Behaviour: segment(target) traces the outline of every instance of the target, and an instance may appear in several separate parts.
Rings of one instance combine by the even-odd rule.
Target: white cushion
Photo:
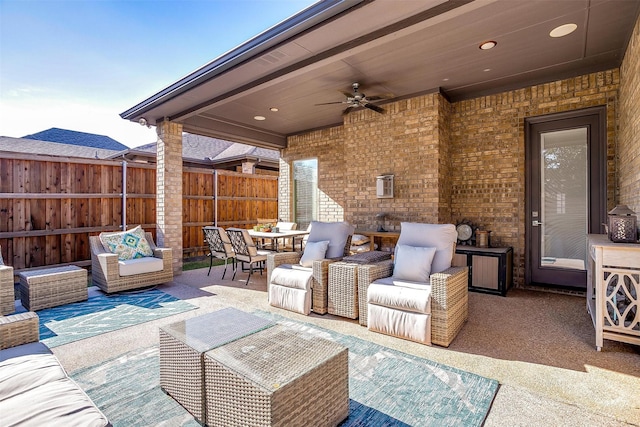
[[[45,345],[39,342],[26,344],[4,350],[1,351],[3,360],[0,364],[0,401],[8,399],[53,381],[65,378],[66,374],[57,359]]]
[[[424,283],[426,282],[418,282],[400,279],[397,279],[393,277],[387,277],[385,278],[378,279],[371,283],[374,283],[386,285],[390,285],[403,287],[415,289],[425,289],[431,287],[430,282]]]
[[[290,288],[294,288],[309,291],[311,287],[311,279],[314,271],[310,268],[296,267],[290,264],[282,264],[272,270],[270,283]]]
[[[326,255],[327,258],[336,258],[343,257],[347,240],[349,236],[353,234],[355,227],[346,222],[326,222],[312,221],[310,225],[310,232],[307,242],[317,242],[327,240],[329,241],[329,246]]]
[[[436,252],[431,267],[431,273],[438,273],[450,268],[454,253],[455,244],[457,240],[457,234],[455,225],[451,224],[430,224],[401,222],[401,232],[398,240],[397,245],[406,245],[418,247],[436,247]]]
[[[393,276],[396,279],[420,282],[428,282],[432,264],[436,248],[432,247],[416,247],[405,245],[397,245]]]
[[[431,312],[431,305],[430,301],[431,291],[431,286],[426,286],[420,289],[411,288],[407,287],[383,284],[376,281],[369,286],[367,290],[367,303],[414,312],[423,313],[427,314]]]
[[[271,283],[269,286],[269,301],[270,305],[292,311],[300,313],[305,315],[309,315],[311,310],[311,291],[283,286]]]
[[[128,260],[122,260],[118,261],[119,267],[119,276],[127,276],[162,271],[164,266],[163,259],[152,257],[146,257],[144,258],[140,258]]]
[[[300,260],[300,264],[304,267],[312,267],[313,261],[320,260],[324,259],[326,255],[329,244],[328,239],[323,241],[319,241],[307,242],[302,256]]]
[[[379,332],[389,335],[403,338],[425,344],[431,345],[431,314],[408,312],[370,304],[367,311],[368,317],[368,330]]]

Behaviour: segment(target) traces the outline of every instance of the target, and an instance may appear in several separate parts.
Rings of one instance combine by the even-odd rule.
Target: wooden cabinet
[[[469,267],[469,273],[468,290],[473,291],[495,294],[505,296],[508,289],[512,286],[513,274],[513,250],[511,247],[497,248],[481,248],[470,246],[457,246],[453,262],[453,266],[465,266]]]
[[[606,235],[588,235],[588,247],[587,296],[586,306],[594,324],[596,339],[596,350],[601,351],[604,338],[634,344],[640,344],[640,244],[612,243]]]

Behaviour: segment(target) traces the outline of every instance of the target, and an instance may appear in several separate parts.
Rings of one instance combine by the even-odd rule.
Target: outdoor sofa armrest
[[[15,311],[15,302],[14,279],[14,271],[12,266],[0,265],[0,315],[7,315]]]
[[[38,317],[35,312],[25,312],[6,316],[0,316],[0,350],[6,349],[20,345],[39,341],[39,326]]]
[[[432,327],[431,332],[432,343],[443,346],[448,347],[463,326],[468,317],[468,267],[452,267],[439,273],[435,273],[430,276],[431,292],[431,312],[432,316],[431,323]]]

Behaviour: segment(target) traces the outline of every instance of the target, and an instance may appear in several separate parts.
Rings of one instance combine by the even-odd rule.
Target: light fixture
[[[266,117],[258,115],[257,115],[253,117],[255,121],[256,120],[258,121],[262,121],[266,120]]]
[[[577,25],[573,23],[571,23],[567,24],[561,25],[553,29],[549,34],[550,37],[556,38],[565,36],[573,32],[577,29]]]
[[[484,50],[488,50],[494,48],[497,44],[497,42],[495,41],[490,41],[492,40],[483,42],[479,45],[479,49]]]
[[[491,71],[491,69],[489,68],[487,68],[482,71],[487,72]]]
[[[272,112],[277,112],[280,110],[276,107],[271,107],[270,110]]]
[[[138,122],[141,126],[147,126],[147,124],[148,124],[146,119],[144,118],[140,118]]]

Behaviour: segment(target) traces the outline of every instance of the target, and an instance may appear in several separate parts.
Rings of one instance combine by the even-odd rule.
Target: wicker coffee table
[[[263,318],[256,316],[231,308],[221,310],[160,327],[159,333],[160,343],[160,385],[162,389],[179,403],[201,423],[205,422],[205,406],[204,371],[203,356],[205,352],[274,325],[275,323]]]
[[[206,424],[212,426],[336,426],[349,415],[348,373],[348,349],[336,343],[305,332],[294,330],[280,324],[204,353],[207,413]]]
[[[19,278],[20,282],[19,287],[21,302],[25,309],[32,311],[63,305],[88,299],[88,291],[87,270],[76,266],[71,265],[69,266],[57,267],[24,272],[19,273]]]

